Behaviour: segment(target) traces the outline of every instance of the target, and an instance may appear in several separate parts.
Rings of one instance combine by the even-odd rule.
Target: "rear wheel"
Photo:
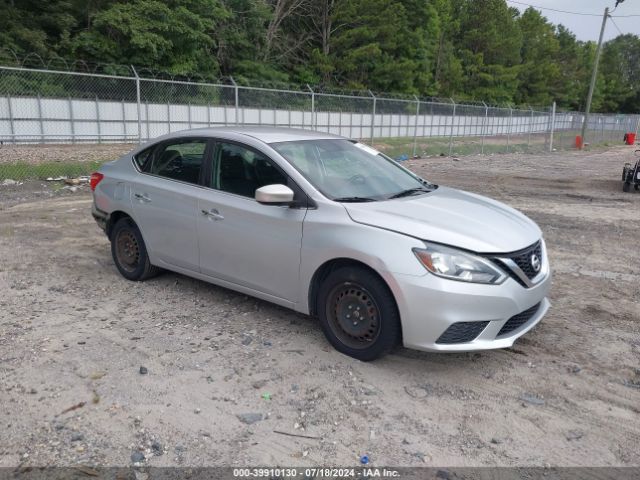
[[[399,316],[394,298],[387,286],[378,276],[362,267],[341,267],[330,273],[319,288],[317,309],[324,334],[332,345],[340,352],[363,361],[370,361],[383,356],[399,342],[401,336]]]
[[[125,217],[116,222],[111,233],[111,249],[113,260],[121,275],[129,280],[136,281],[142,281],[152,277],[158,274],[160,270],[159,268],[150,264],[146,248],[139,229],[135,223],[131,218]]]

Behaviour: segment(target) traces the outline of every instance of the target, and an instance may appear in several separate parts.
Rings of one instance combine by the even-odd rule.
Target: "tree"
[[[555,26],[532,7],[521,14],[502,0],[42,0],[0,0],[0,62],[13,63],[16,56],[36,59],[77,61],[138,66],[166,72],[213,79],[229,75],[241,82],[313,84],[427,96],[440,96],[524,105],[548,105],[555,100],[560,108],[578,110],[583,109],[595,56],[594,42],[580,42],[564,25]],[[605,43],[592,107],[594,111],[637,112],[640,108],[640,40],[635,35],[624,35]]]
[[[214,52],[215,45],[212,36],[219,20],[224,18],[229,14],[218,0],[172,0],[163,2],[158,0],[134,0],[126,3],[115,3],[95,15],[90,29],[80,32],[74,39],[72,49],[75,54],[83,58],[109,63],[127,63],[159,69],[178,74],[190,74],[197,72],[206,77],[214,77],[218,75],[219,69]]]
[[[560,47],[558,40],[555,35],[555,28],[536,10],[529,7],[517,21],[522,35],[522,42],[521,53],[522,63],[518,73],[519,88],[515,99],[518,104],[543,105],[550,105],[556,98],[556,94],[560,88],[560,67],[557,58]]]
[[[55,56],[68,45],[68,40],[77,21],[72,12],[72,4],[67,0],[52,0],[48,1],[24,0],[16,3],[0,2],[0,45],[19,54],[25,55],[34,53],[46,58]]]
[[[434,0],[434,7],[437,13],[439,26],[437,36],[435,37],[437,41],[435,59],[433,66],[434,84],[435,93],[442,96],[449,97],[456,95],[462,90],[463,78],[463,68],[461,60],[456,54],[456,47],[453,43],[460,28],[458,13],[460,6],[454,6],[450,0]]]
[[[460,28],[458,34],[457,43],[465,74],[463,86],[466,96],[492,102],[500,103],[513,101],[518,87],[517,77],[519,70],[522,35],[516,20],[519,11],[508,7],[504,0],[485,0],[480,2],[471,0],[459,0],[456,13],[460,19]]]
[[[605,44],[603,52],[601,69],[604,86],[603,99],[601,107],[601,111],[620,111],[624,113],[638,113],[640,109],[640,38],[635,35],[628,34],[619,36]]]
[[[590,65],[588,60],[589,46],[578,42],[574,34],[561,24],[556,27],[555,37],[558,42],[559,47],[554,59],[559,68],[558,86],[554,94],[555,101],[562,107],[578,111],[586,98],[590,72]]]
[[[422,2],[373,0],[351,0],[337,3],[332,22],[343,27],[334,32],[332,39],[333,48],[330,57],[335,73],[334,78],[337,83],[348,88],[361,89],[370,88],[382,91],[391,91],[424,94],[432,84],[430,62],[434,55],[435,43],[429,44],[429,26],[431,17],[436,15],[434,10]]]

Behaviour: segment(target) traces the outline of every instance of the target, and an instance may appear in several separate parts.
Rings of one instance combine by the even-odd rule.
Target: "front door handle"
[[[134,196],[135,198],[144,203],[150,203],[151,201],[151,199],[145,194],[135,193]]]
[[[206,216],[215,220],[224,220],[224,215],[220,214],[218,210],[214,208],[215,209],[207,210],[201,210],[201,213],[205,216]]]

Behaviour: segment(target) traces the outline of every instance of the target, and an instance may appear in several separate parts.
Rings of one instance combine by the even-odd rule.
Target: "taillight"
[[[104,177],[105,176],[101,173],[97,172],[93,172],[90,177],[90,187],[92,191],[95,191],[95,189],[100,182]]]

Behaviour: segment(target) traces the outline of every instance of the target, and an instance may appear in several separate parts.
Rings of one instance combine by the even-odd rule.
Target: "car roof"
[[[238,126],[234,127],[225,127],[203,128],[179,131],[164,136],[164,138],[174,138],[191,135],[210,136],[214,137],[230,133],[249,136],[268,144],[280,142],[303,140],[330,139],[344,139],[344,137],[329,133],[303,129],[276,127],[246,126]]]

